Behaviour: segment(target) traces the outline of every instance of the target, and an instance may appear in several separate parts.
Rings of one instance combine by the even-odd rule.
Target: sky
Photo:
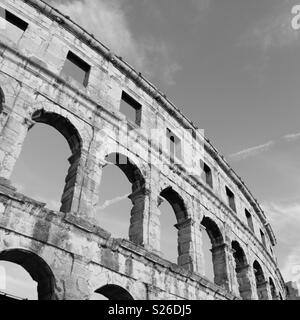
[[[280,268],[286,280],[297,280],[297,271],[300,266],[300,107],[300,91],[298,87],[300,82],[300,32],[291,28],[292,9],[300,0],[84,0],[47,0],[54,6],[80,24],[117,54],[121,56],[159,88],[198,127],[205,130],[206,135],[244,181],[262,206],[273,227],[278,243],[275,250]],[[67,158],[71,153],[64,139],[52,128],[40,124],[29,131],[21,157],[16,166],[12,179],[20,191],[46,202],[48,207],[57,209],[68,165]],[[124,175],[114,168],[108,167],[103,175],[102,186],[107,185],[100,190],[99,221],[118,236],[126,236],[131,203],[126,197],[130,186]],[[163,248],[167,248],[174,237],[174,228],[168,227],[176,221],[168,204],[164,203],[164,236]],[[117,188],[108,187],[115,178],[120,182]],[[116,198],[117,202],[111,204],[104,201]],[[109,218],[114,214],[119,224]],[[172,257],[165,249],[167,259]],[[47,139],[47,144],[42,143],[42,139]]]

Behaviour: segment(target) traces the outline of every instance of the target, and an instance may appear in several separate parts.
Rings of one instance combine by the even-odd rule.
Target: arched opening
[[[173,187],[167,187],[167,188],[162,191],[161,190],[160,196],[169,202],[169,203],[173,209],[174,213],[175,213],[176,219],[179,224],[183,222],[187,219],[187,211],[184,202],[182,198],[176,191],[171,188]]]
[[[13,296],[20,297],[20,293],[30,294],[30,298],[38,298],[38,300],[50,300],[54,299],[54,277],[52,271],[43,259],[31,252],[20,249],[11,249],[0,252],[0,261],[4,267],[9,267],[5,273],[11,277],[7,277],[7,288],[13,288],[14,292]],[[30,277],[26,276],[22,279],[22,274],[24,277],[24,271],[16,266],[17,265],[26,270]],[[35,295],[35,291],[34,293],[35,286],[37,291]],[[8,262],[8,263],[1,262],[3,261]]]
[[[278,300],[278,298],[275,285],[272,279],[273,278],[269,278],[270,291],[271,291],[272,300]]]
[[[177,221],[172,207],[168,201],[164,201],[159,207],[161,213],[160,218],[160,227],[161,231],[160,238],[160,250],[164,258],[174,263],[177,263],[178,255],[178,242],[177,244],[178,230],[174,226],[176,225]]]
[[[175,256],[176,254],[178,266],[188,267],[190,263],[190,255],[189,251],[191,240],[191,236],[190,223],[186,223],[188,214],[182,197],[171,187],[168,187],[161,191],[158,202],[160,211],[160,243],[161,249],[168,252],[165,256],[171,258],[171,262],[176,260]],[[164,204],[163,199],[167,201],[168,205]],[[169,226],[164,230],[165,225]],[[168,246],[170,247],[169,252],[168,251]],[[170,257],[171,254],[174,255]]]
[[[254,276],[255,276],[257,291],[258,299],[261,300],[268,300],[268,294],[266,284],[267,284],[265,278],[261,265],[255,260],[253,264]]]
[[[32,116],[32,120],[36,123],[30,129],[25,141],[20,155],[18,159],[11,179],[17,190],[39,201],[47,203],[47,206],[51,209],[64,212],[70,211],[73,199],[77,173],[81,149],[81,140],[77,131],[68,119],[54,113],[38,110]],[[60,133],[64,136],[66,140],[62,139]],[[70,149],[72,154],[70,157]]]
[[[0,285],[0,300],[38,300],[37,287],[37,283],[33,280],[28,272],[24,268],[17,264],[10,262],[4,261],[0,261],[0,277],[2,278],[2,282]],[[2,277],[2,272],[4,274]]]
[[[202,232],[202,251],[204,262],[204,271],[205,277],[211,281],[212,282],[214,282],[214,269],[212,255],[212,244],[207,232]]]
[[[134,300],[130,293],[128,291],[121,287],[116,285],[106,285],[96,290],[91,300]]]
[[[246,258],[246,256],[243,249],[242,249],[240,245],[237,241],[233,241],[232,244],[233,255],[235,262],[235,269],[238,283],[240,296],[245,300],[249,300],[252,298],[251,285],[248,274],[249,267]]]
[[[49,126],[42,124],[36,124],[28,133],[22,146],[22,150],[14,168],[11,178],[12,183],[17,189],[17,191],[22,193],[29,197],[41,202],[46,203],[48,208],[56,211],[60,210],[61,205],[60,201],[65,182],[65,175],[69,166],[67,159],[70,155],[70,151],[66,142],[56,130]]]
[[[107,164],[103,167],[101,182],[99,190],[100,195],[96,210],[96,216],[100,226],[110,232],[116,237],[128,238],[129,231],[129,239],[134,242],[140,244],[143,242],[142,235],[143,230],[142,227],[144,207],[145,197],[145,181],[140,170],[128,157],[118,153],[112,153],[104,157]]]
[[[212,262],[214,283],[221,286],[228,286],[228,280],[226,264],[226,255],[224,242],[223,237],[219,228],[215,222],[209,217],[204,217],[201,223],[204,228],[205,229],[210,241],[210,247],[211,254],[203,258],[210,259]],[[212,270],[208,274],[212,275]],[[206,246],[209,246],[207,243]],[[203,252],[205,253],[205,249]]]

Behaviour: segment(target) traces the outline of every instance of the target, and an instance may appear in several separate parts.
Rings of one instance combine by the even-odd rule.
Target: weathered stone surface
[[[273,232],[262,210],[247,188],[218,152],[195,128],[168,99],[138,73],[64,16],[37,0],[1,0],[1,6],[28,22],[29,26],[20,38],[0,29],[0,89],[1,102],[0,125],[0,259],[18,262],[39,282],[39,299],[89,299],[97,289],[113,299],[120,297],[138,299],[266,299],[286,296],[285,286],[273,253],[270,249],[276,242]],[[54,127],[66,138],[72,152],[60,212],[50,211],[41,203],[20,193],[8,182],[28,131],[38,121]],[[102,170],[106,163],[106,155],[122,154],[129,162],[119,166],[132,184],[131,200],[133,205],[130,222],[129,240],[112,239],[110,233],[97,224],[94,216]],[[173,264],[160,257],[160,203],[170,201],[177,219],[178,239],[178,264]],[[71,51],[91,66],[86,87],[61,73],[68,51]],[[119,110],[123,90],[142,106],[140,125],[127,123],[124,115]],[[211,240],[215,277],[215,284],[205,279],[202,246],[202,232],[207,232]],[[174,164],[170,159],[165,138],[167,127],[180,139],[182,150],[181,159]],[[212,189],[201,176],[200,157],[210,167],[213,181]],[[225,189],[226,185],[235,195],[236,212],[229,207]],[[245,208],[252,214],[253,231],[248,227]],[[188,169],[192,163],[197,166],[196,174],[191,175]],[[265,247],[259,237],[262,229],[267,241]],[[153,129],[160,130],[158,135],[154,135]],[[254,263],[258,263],[259,268],[254,270]]]

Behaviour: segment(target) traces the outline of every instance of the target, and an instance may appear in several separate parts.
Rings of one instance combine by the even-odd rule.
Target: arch
[[[179,236],[178,225],[178,221],[175,213],[173,208],[169,202],[161,199],[160,198],[161,202],[159,204],[159,214],[157,217],[159,224],[160,236],[158,240],[159,244],[160,252],[163,258],[169,261],[169,262],[177,264],[178,262],[178,258],[180,249],[178,246],[179,242],[178,240]]]
[[[183,199],[170,185],[160,192],[158,199],[158,208],[162,203],[164,199],[169,203],[174,213],[176,218],[176,222],[175,227],[177,230],[177,244],[176,241],[176,237],[174,240],[174,245],[177,245],[177,264],[187,269],[193,269],[192,262],[191,252],[192,244],[192,232],[191,228],[192,226],[191,221],[188,217],[187,209]],[[159,222],[159,246],[160,248],[162,230],[161,225],[161,219],[157,222]]]
[[[256,284],[258,299],[261,300],[268,300],[268,295],[267,282],[266,282],[263,270],[261,266],[256,259],[253,264],[253,268]]]
[[[231,247],[232,246],[233,255],[235,262],[235,268],[240,296],[245,300],[250,300],[252,297],[251,283],[248,274],[249,266],[247,262],[246,256],[244,251],[240,245],[237,241],[232,241]]]
[[[75,192],[75,188],[77,176],[78,169],[80,165],[80,161],[82,148],[82,140],[79,133],[75,127],[70,120],[56,113],[52,112],[45,111],[44,109],[40,109],[35,111],[32,115],[32,120],[36,123],[42,123],[51,126],[64,136],[71,150],[72,154],[69,158],[70,166],[67,175],[65,179],[65,184],[63,193],[61,199],[61,206],[60,211],[65,212],[70,212],[72,205],[73,200],[74,202]]]
[[[145,180],[143,175],[141,171],[137,165],[130,159],[125,155],[121,153],[116,152],[112,152],[105,156],[105,160],[106,164],[112,164],[116,166],[124,173],[128,180],[131,184],[131,194],[127,196],[132,201],[132,206],[130,214],[129,239],[133,242],[140,245],[144,244],[143,234],[144,226],[143,228],[144,219],[145,199],[146,195]],[[100,181],[100,191],[102,186]]]
[[[174,213],[176,218],[176,222],[175,226],[177,229],[177,244],[176,241],[176,234],[173,240],[171,239],[178,248],[174,248],[175,253],[177,249],[177,261],[178,265],[186,268],[190,268],[190,254],[189,252],[191,243],[190,242],[191,239],[187,239],[187,234],[191,234],[190,225],[184,223],[187,219],[188,215],[186,207],[183,199],[170,185],[160,192],[158,200],[158,207],[162,204],[164,198],[170,205]],[[161,229],[161,219],[159,220],[160,228],[160,234],[162,234]],[[161,235],[160,238],[160,249],[161,247]]]
[[[95,291],[95,293],[101,294],[110,300],[134,300],[130,293],[126,290],[120,286],[116,285],[108,284],[100,288]]]
[[[223,244],[224,242],[223,236],[218,226],[211,218],[204,216],[201,223],[204,226],[207,233],[211,241],[213,247]]]
[[[224,242],[224,238],[219,227],[218,226],[215,221],[213,221],[210,217],[204,216],[201,222],[201,224],[204,228],[207,233],[211,243],[212,260],[214,277],[214,283],[218,285],[223,286],[227,289],[229,284],[228,280],[227,263],[226,250],[226,246]]]
[[[259,284],[265,281],[265,278],[261,265],[255,260],[253,264],[254,274],[255,275],[256,283]]]
[[[33,280],[37,282],[38,298],[40,300],[54,300],[54,289],[55,279],[51,269],[45,261],[41,257],[30,251],[22,249],[8,249],[0,252],[0,260],[15,263],[21,266],[29,273]]]
[[[128,157],[121,153],[114,152],[105,156],[105,161],[109,163],[113,164],[120,168],[126,176],[131,184],[132,184],[132,192],[135,193],[140,192],[138,191],[143,191],[145,187],[145,180],[141,172],[141,171],[135,163]]]
[[[278,298],[276,288],[273,280],[270,276],[269,278],[269,282],[270,288],[272,299],[273,300],[278,300]]]
[[[237,265],[242,266],[243,266],[247,265],[247,261],[246,256],[243,249],[240,245],[238,241],[232,241],[232,245],[233,253],[235,259],[237,263]]]
[[[160,196],[161,197],[168,201],[169,203],[172,207],[176,216],[177,222],[180,223],[184,221],[188,218],[188,215],[186,207],[183,198],[170,186],[161,191]]]
[[[70,120],[56,113],[52,112],[48,112],[43,109],[35,111],[32,115],[32,121],[39,123],[43,123],[51,126],[60,132],[64,136],[68,143],[70,147],[72,154],[74,154],[81,151],[82,144],[82,140],[77,130],[74,126],[70,121]]]

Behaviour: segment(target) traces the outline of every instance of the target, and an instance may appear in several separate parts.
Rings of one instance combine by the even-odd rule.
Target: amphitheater
[[[95,291],[113,300],[181,299],[198,300],[282,300],[286,299],[286,288],[273,251],[276,241],[273,231],[263,211],[240,177],[234,172],[224,158],[203,134],[154,86],[128,64],[66,16],[42,1],[36,0],[1,0],[0,59],[1,112],[0,119],[0,259],[20,264],[38,284],[38,298],[44,300],[89,300]],[[57,129],[67,141],[72,153],[59,211],[49,210],[46,205],[19,192],[10,179],[27,133],[37,123],[44,123]],[[103,167],[112,160],[125,174],[132,186],[132,206],[128,240],[114,238],[96,222],[94,205],[97,201]],[[162,258],[160,247],[160,205],[164,200],[171,204],[176,218],[178,256],[176,265]],[[211,244],[214,281],[209,281],[204,274],[204,265],[202,235],[208,233]],[[67,65],[74,65],[81,73],[81,79],[75,79]],[[133,115],[130,119],[120,109],[121,101],[125,102]]]

